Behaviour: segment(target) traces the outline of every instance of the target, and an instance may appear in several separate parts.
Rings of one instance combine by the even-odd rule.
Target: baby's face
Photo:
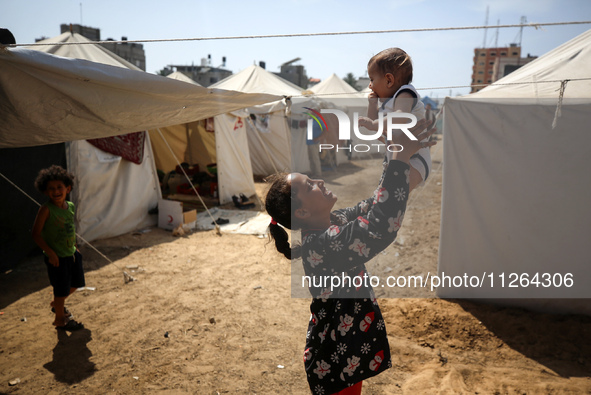
[[[368,74],[370,81],[369,88],[380,98],[387,98],[392,97],[395,92],[393,88],[393,74],[385,74],[379,69],[375,63],[368,67]],[[391,78],[387,77],[390,76]]]

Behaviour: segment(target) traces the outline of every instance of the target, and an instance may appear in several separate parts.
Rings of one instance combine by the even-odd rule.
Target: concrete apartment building
[[[508,47],[488,48],[476,48],[474,57],[471,94],[480,90],[486,86],[474,86],[477,85],[487,85],[495,82],[519,68],[537,58],[537,56],[532,56],[528,53],[526,57],[521,57],[521,47],[516,44],[512,44]]]
[[[292,64],[302,59],[298,57],[280,65],[280,72],[275,74],[284,79],[302,88],[303,89],[307,89],[309,81],[304,65],[296,65]],[[261,67],[265,68],[263,65]]]
[[[216,67],[212,65],[211,54],[206,58],[201,58],[201,65],[168,65],[165,70],[171,73],[177,71],[182,73],[204,87],[208,87],[211,85],[216,83],[233,74],[232,71],[225,69],[226,57],[222,57],[222,62],[220,66]]]
[[[510,44],[510,47],[486,48],[474,48],[474,61],[473,68],[471,93],[477,92],[487,85],[495,81],[494,76],[494,67],[496,59],[503,59],[503,63],[507,61],[513,64],[518,64],[521,57],[521,47],[517,46],[517,44]]]
[[[506,58],[500,57],[496,58],[493,67],[493,76],[492,81],[493,83],[521,67],[537,58],[537,56],[532,56],[528,53],[526,57],[518,58],[516,61],[515,58]]]

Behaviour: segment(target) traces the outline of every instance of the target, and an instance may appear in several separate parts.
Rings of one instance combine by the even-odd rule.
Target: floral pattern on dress
[[[363,256],[368,257],[369,251],[369,247],[368,249],[366,243],[361,242],[359,239],[355,239],[353,243],[349,247],[349,249],[357,253],[359,256]]]
[[[382,372],[392,366],[384,321],[371,286],[344,285],[330,290],[330,283],[316,288],[310,286],[309,290],[313,297],[310,309],[311,313],[304,362],[311,393],[332,394]],[[352,207],[336,210],[331,215],[332,226],[325,230],[311,230],[302,234],[302,261],[306,276],[324,276],[329,273],[335,276],[362,276],[367,274],[365,264],[394,241],[404,218],[408,193],[408,165],[398,161],[390,161],[386,165],[378,186],[372,196]]]
[[[388,222],[390,226],[388,229],[388,232],[393,233],[391,232],[396,232],[401,228],[403,219],[404,219],[404,213],[401,211],[399,211],[397,216],[394,218],[390,218],[389,217]]]
[[[323,256],[314,251],[309,251],[309,256],[307,259],[307,261],[313,266],[311,267],[315,267],[321,263],[322,263],[322,260]]]

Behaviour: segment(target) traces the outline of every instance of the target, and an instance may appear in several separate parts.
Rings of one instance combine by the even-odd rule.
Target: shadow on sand
[[[36,292],[46,287],[50,287],[48,276],[42,253],[40,251],[36,254],[32,254],[22,261],[12,269],[0,273],[0,309],[4,309],[21,298]],[[105,256],[114,262],[123,258],[138,250],[155,246],[164,243],[173,242],[175,239],[170,232],[156,227],[147,228],[147,233],[137,232],[125,234],[114,238],[94,241],[91,243]],[[110,264],[110,262],[90,247],[86,245],[79,247],[83,257],[84,272],[88,273]]]
[[[91,331],[85,328],[76,331],[70,332],[63,330],[56,330],[57,334],[57,343],[53,350],[53,360],[45,364],[44,368],[54,374],[55,380],[69,385],[81,382],[94,374],[96,370],[94,363],[90,361],[92,354],[87,345],[92,340]]]
[[[501,307],[489,304],[483,304],[460,300],[452,300],[467,312],[471,314],[484,324],[488,330],[505,343],[508,347],[541,364],[548,369],[545,373],[558,375],[565,378],[574,377],[591,377],[591,317],[584,315],[570,315],[539,313],[512,307]]]

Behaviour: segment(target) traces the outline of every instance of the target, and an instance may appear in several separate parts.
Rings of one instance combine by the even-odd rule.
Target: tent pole
[[[188,145],[188,159],[190,163],[191,166],[195,164],[194,163],[192,156],[192,153],[190,141],[190,130],[188,124],[185,124],[186,134],[187,141]]]

